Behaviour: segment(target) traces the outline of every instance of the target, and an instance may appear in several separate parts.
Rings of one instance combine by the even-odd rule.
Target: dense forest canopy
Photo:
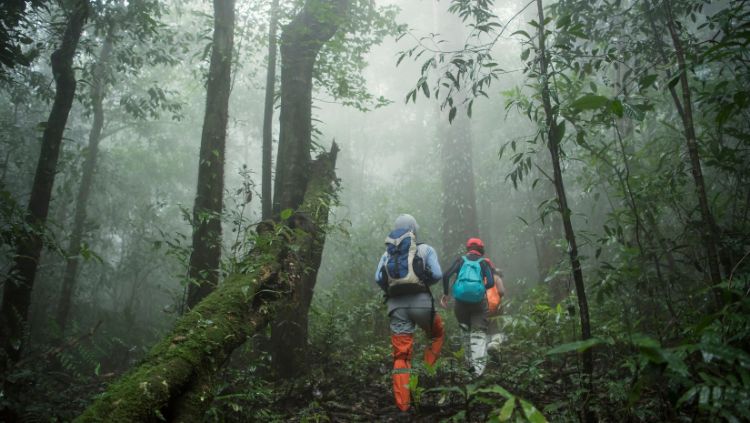
[[[0,5],[0,421],[745,421],[750,420],[750,4],[747,0],[179,0],[11,0]],[[427,336],[396,331],[390,261],[396,254],[383,239],[410,231],[424,270],[447,271],[473,253],[492,260],[491,279],[504,286],[501,310],[481,332],[486,368],[477,372],[475,342],[461,321],[456,279],[417,275],[431,312]],[[404,213],[417,221],[402,228]]]

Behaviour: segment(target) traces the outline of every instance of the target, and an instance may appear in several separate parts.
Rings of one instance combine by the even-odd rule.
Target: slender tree
[[[281,97],[279,149],[277,159],[274,191],[274,212],[297,208],[300,204],[307,185],[311,151],[311,122],[313,71],[317,55],[326,42],[332,38],[345,16],[349,6],[349,0],[308,0],[300,11],[288,25],[284,27],[281,38]],[[295,282],[295,294],[290,303],[280,309],[272,328],[271,347],[275,369],[281,376],[292,376],[301,373],[305,367],[305,352],[308,336],[308,315],[317,273],[317,266]]]
[[[18,360],[22,351],[22,340],[35,278],[43,245],[42,234],[47,218],[63,134],[75,95],[76,83],[73,60],[84,25],[89,13],[90,4],[88,0],[79,0],[74,2],[59,48],[51,56],[51,63],[55,84],[55,95],[51,111],[42,136],[42,146],[31,191],[27,212],[27,222],[32,229],[17,245],[12,269],[4,282],[2,309],[0,313],[0,333],[4,349],[11,360]]]
[[[568,205],[560,163],[560,148],[561,132],[558,125],[556,113],[552,106],[550,95],[548,61],[545,44],[546,38],[544,13],[542,0],[537,0],[538,18],[538,36],[539,40],[538,55],[540,85],[545,121],[547,144],[550,154],[553,171],[553,180],[565,235],[568,246],[568,250],[579,307],[582,340],[591,339],[591,330],[588,306],[583,277],[576,239],[571,220],[571,212]],[[593,421],[588,402],[591,396],[593,369],[593,355],[591,349],[587,349],[582,353],[583,363],[583,369],[587,379],[588,394],[583,404],[583,417],[585,421]]]
[[[701,234],[706,251],[711,282],[715,285],[721,282],[722,275],[719,265],[719,249],[720,237],[717,225],[710,208],[701,165],[697,139],[694,125],[693,108],[688,77],[688,72],[683,45],[676,27],[671,1],[666,0],[662,3],[665,9],[667,27],[671,38],[678,66],[678,75],[682,99],[680,100],[672,86],[671,93],[682,122],[686,145],[700,211],[702,219]],[[722,257],[727,275],[731,272],[732,266],[727,258]]]
[[[98,59],[93,68],[90,95],[93,114],[93,122],[89,133],[87,150],[83,166],[81,180],[76,200],[75,211],[73,226],[68,248],[65,272],[63,278],[62,292],[59,298],[56,320],[60,330],[64,333],[67,324],[76,282],[77,272],[80,261],[81,248],[87,215],[87,208],[97,161],[104,120],[103,100],[106,94],[106,73],[112,50],[114,36],[112,26],[104,39]]]
[[[222,232],[221,223],[221,216],[223,205],[225,146],[228,115],[228,105],[231,88],[230,79],[233,44],[234,18],[234,0],[214,0],[214,30],[212,50],[207,85],[206,104],[200,150],[198,179],[193,214],[193,226],[192,251],[189,264],[189,277],[191,282],[188,286],[187,307],[191,308],[213,290],[219,281]]]
[[[277,31],[279,0],[273,0],[271,6],[271,14],[269,28],[268,63],[265,96],[263,130],[262,161],[262,218],[267,219],[271,217],[273,207],[272,196],[272,140],[273,114],[276,76],[277,36]]]

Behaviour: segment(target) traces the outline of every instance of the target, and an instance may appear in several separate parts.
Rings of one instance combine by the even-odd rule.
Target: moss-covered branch
[[[154,347],[141,364],[109,387],[76,421],[81,422],[135,422],[173,420],[183,420],[185,403],[179,399],[188,392],[194,393],[202,388],[194,386],[197,379],[205,379],[206,373],[217,370],[232,351],[243,343],[251,335],[265,326],[273,316],[277,305],[287,299],[310,264],[317,262],[324,241],[330,201],[336,180],[334,171],[337,148],[335,144],[330,153],[324,153],[313,163],[304,202],[300,209],[281,226],[270,225],[272,230],[261,231],[255,248],[248,258],[248,273],[229,276],[216,290],[177,322],[173,331]],[[204,408],[189,400],[191,409],[197,414]]]

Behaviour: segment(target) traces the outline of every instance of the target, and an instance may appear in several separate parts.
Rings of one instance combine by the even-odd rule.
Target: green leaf
[[[422,90],[425,96],[425,97],[430,98],[430,94],[427,82],[423,82],[421,85]]]
[[[280,213],[280,216],[281,220],[287,220],[293,213],[293,209],[289,208],[287,208]]]
[[[641,91],[649,87],[654,84],[658,77],[656,74],[649,74],[651,75],[646,75],[640,79],[639,83]]]
[[[609,106],[610,101],[607,97],[591,94],[587,94],[577,99],[571,104],[571,108],[577,111],[591,110],[603,108]]]
[[[521,56],[521,60],[527,60],[530,54],[530,49],[525,49],[524,51],[523,49]]]
[[[502,387],[498,385],[479,389],[475,392],[482,393],[496,393],[501,395],[506,398],[511,398],[515,397],[512,394]]]
[[[575,351],[582,352],[596,345],[605,343],[605,341],[601,339],[597,338],[590,338],[590,339],[563,344],[553,348],[547,351],[545,355],[549,355],[560,354]]]
[[[522,35],[529,39],[531,39],[531,37],[526,31],[520,30],[519,31],[515,31],[515,32],[511,34],[511,37],[518,34],[518,35]]]
[[[610,109],[612,113],[621,118],[624,114],[624,110],[623,105],[619,100],[613,100],[610,105]]]
[[[535,423],[547,423],[548,421],[540,411],[530,403],[524,400],[520,400],[523,411],[526,417],[530,422]]]
[[[515,398],[509,398],[505,403],[501,409],[498,417],[501,422],[507,421],[511,418],[513,411],[515,407]]]
[[[449,111],[449,117],[448,115],[449,123],[453,123],[452,122],[456,115],[457,110],[456,107],[451,107]]]

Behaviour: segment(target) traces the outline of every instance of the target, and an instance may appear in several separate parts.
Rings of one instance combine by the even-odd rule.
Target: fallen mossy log
[[[211,294],[177,322],[174,329],[152,349],[142,363],[115,382],[86,409],[76,422],[132,422],[201,420],[202,413],[208,406],[210,394],[196,405],[196,393],[210,391],[210,386],[199,386],[224,363],[231,352],[245,342],[248,337],[264,327],[274,316],[276,307],[292,294],[292,288],[311,266],[317,268],[324,241],[330,203],[336,182],[334,169],[338,148],[334,143],[331,152],[322,154],[312,164],[304,201],[301,207],[281,224],[269,223],[259,224],[256,245],[245,261],[247,273],[231,275]]]

